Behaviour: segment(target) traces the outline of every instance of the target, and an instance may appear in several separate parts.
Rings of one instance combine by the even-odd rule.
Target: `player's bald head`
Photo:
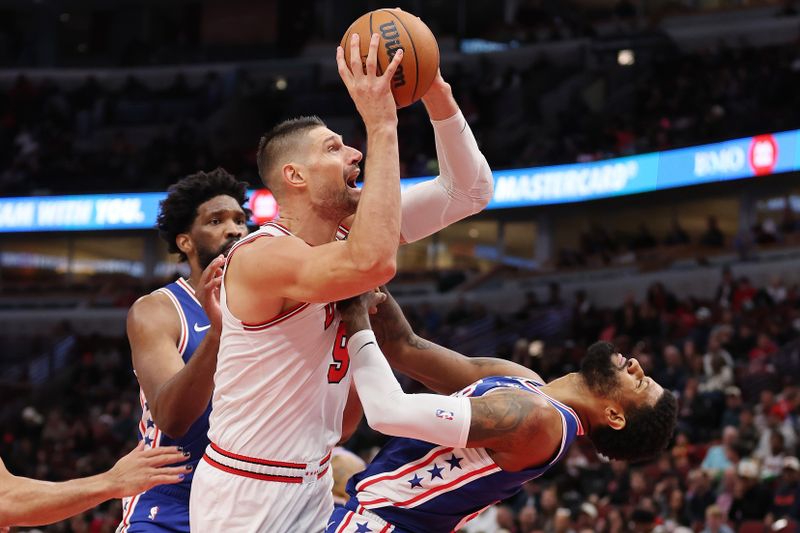
[[[324,122],[317,116],[302,116],[281,122],[260,138],[257,154],[257,162],[258,170],[264,184],[275,193],[280,193],[281,169],[285,164],[294,160],[308,148],[309,139],[308,134],[311,130],[325,126]]]

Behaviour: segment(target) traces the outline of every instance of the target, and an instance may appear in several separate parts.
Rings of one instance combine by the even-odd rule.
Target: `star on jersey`
[[[456,457],[455,454],[452,454],[450,459],[447,459],[444,461],[450,464],[450,471],[451,471],[455,468],[457,468],[462,469],[461,465],[460,467],[460,462],[464,459],[460,457]]]
[[[355,533],[369,533],[373,531],[368,527],[368,522],[363,522],[365,523],[356,523],[357,527],[357,529]]]
[[[155,425],[153,420],[150,418],[146,421],[147,427],[147,428],[151,428]]]
[[[441,473],[444,469],[443,467],[437,467],[439,466],[435,463],[433,468],[429,470],[427,470],[431,475],[431,481],[436,478],[439,477],[437,478],[443,479],[443,477]]]
[[[416,488],[414,487],[423,488],[422,485],[423,478],[420,478],[415,472],[414,478],[406,481],[410,483],[410,488]]]
[[[145,436],[144,439],[145,445],[148,446],[153,442],[153,438],[152,440],[149,436]]]

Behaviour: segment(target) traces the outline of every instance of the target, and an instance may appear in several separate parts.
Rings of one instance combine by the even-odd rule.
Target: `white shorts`
[[[250,478],[222,471],[201,460],[193,477],[190,502],[190,524],[192,533],[320,533],[324,530],[333,509],[332,491],[333,481],[330,469],[313,483],[286,483]]]

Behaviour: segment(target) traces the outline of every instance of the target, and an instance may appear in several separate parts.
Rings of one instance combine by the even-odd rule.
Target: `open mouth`
[[[357,184],[356,186],[357,179],[360,174],[360,168],[356,167],[354,171],[349,174],[345,180],[347,187],[357,189]]]

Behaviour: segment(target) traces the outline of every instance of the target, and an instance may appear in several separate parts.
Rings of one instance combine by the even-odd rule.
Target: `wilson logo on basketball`
[[[379,29],[382,39],[385,41],[384,46],[390,61],[396,53],[398,49],[402,48],[399,32],[394,21],[390,21],[380,25]],[[392,79],[392,87],[396,88],[404,86],[406,82],[403,70],[403,66],[401,63],[398,67]]]

